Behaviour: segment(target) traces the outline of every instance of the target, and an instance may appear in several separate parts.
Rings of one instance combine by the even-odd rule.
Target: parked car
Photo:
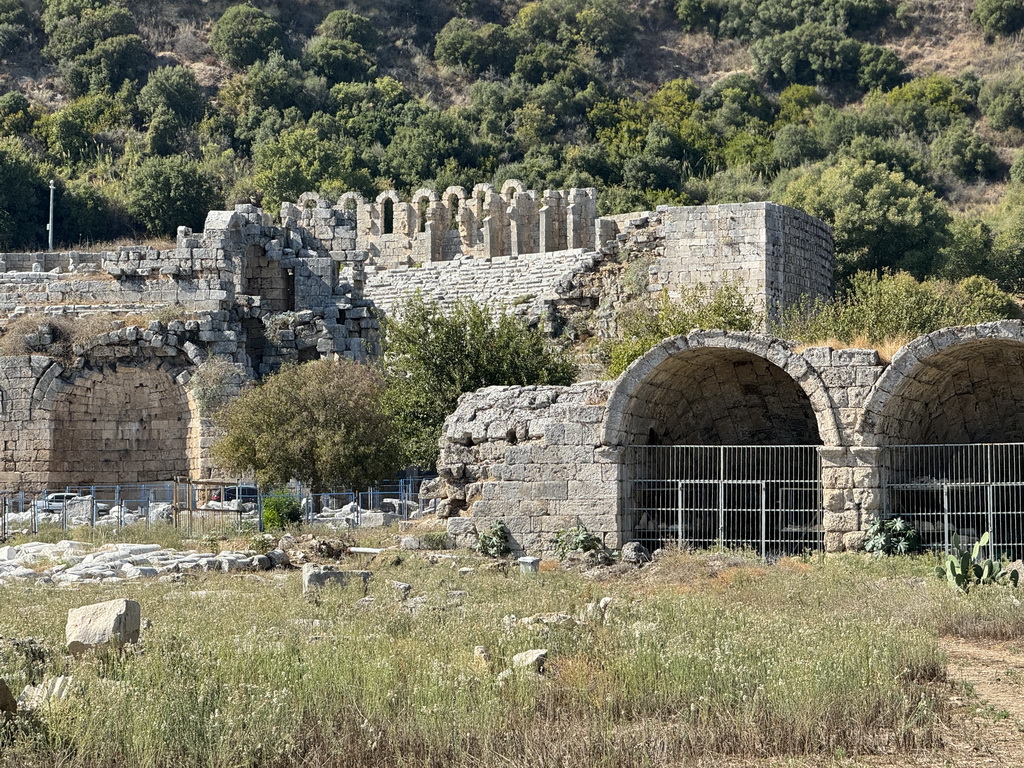
[[[46,495],[44,499],[34,501],[35,510],[41,512],[61,512],[67,509],[69,505],[82,506],[93,504],[93,497],[72,492],[54,492]],[[110,505],[102,502],[96,502],[95,507],[97,514],[104,514],[110,511]]]
[[[238,500],[245,504],[256,504],[258,501],[258,491],[256,486],[252,485],[241,485],[237,486],[225,486],[223,489],[223,500],[221,497],[221,489],[214,490],[210,497],[210,501],[215,502],[230,502]]]

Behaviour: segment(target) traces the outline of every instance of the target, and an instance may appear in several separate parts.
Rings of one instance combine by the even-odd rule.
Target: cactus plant
[[[990,533],[986,531],[974,545],[971,550],[961,547],[959,537],[953,534],[951,552],[946,556],[944,565],[936,567],[936,575],[940,578],[945,578],[950,585],[966,593],[973,586],[978,585],[1011,583],[1015,588],[1018,584],[1020,575],[1016,569],[1007,572],[1001,565],[990,558],[981,559],[982,549],[987,546],[990,540]]]

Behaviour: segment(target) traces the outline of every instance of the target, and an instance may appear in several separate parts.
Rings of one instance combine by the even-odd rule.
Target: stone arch
[[[437,202],[437,196],[435,192],[425,188],[421,188],[414,193],[411,199],[411,202],[417,223],[415,231],[422,233],[426,231],[426,226],[430,218],[430,211],[433,204]]]
[[[517,179],[507,179],[501,184],[502,196],[506,202],[511,203],[519,196],[523,194],[527,191],[526,187],[522,182]]]
[[[396,230],[395,223],[395,216],[396,208],[400,201],[400,199],[396,191],[392,190],[387,190],[379,194],[375,200],[378,206],[379,226],[379,231],[381,235],[389,235],[394,234]]]
[[[716,332],[701,332],[667,339],[636,361],[622,374],[611,395],[603,431],[604,445],[617,446],[654,443],[727,445],[839,444],[839,429],[827,390],[816,370],[781,341],[749,334]]]
[[[937,331],[918,338],[901,348],[871,391],[857,430],[864,444],[872,446],[1009,442],[1024,442],[1024,327],[1020,321],[1002,321]]]
[[[358,228],[359,211],[365,204],[365,199],[357,192],[351,191],[345,193],[338,198],[335,209],[340,212],[340,218],[347,224],[355,228]]]
[[[466,203],[468,196],[465,188],[458,186],[450,186],[443,192],[443,200],[447,210],[448,216],[448,230],[459,230],[459,216]]]
[[[198,418],[181,378],[182,368],[178,362],[117,359],[107,362],[63,371],[52,379],[41,399],[42,409],[50,415],[50,437],[48,484],[52,486],[79,485],[106,485],[157,482],[192,473],[198,468]]]

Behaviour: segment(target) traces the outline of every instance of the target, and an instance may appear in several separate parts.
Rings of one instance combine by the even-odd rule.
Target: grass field
[[[365,602],[362,586],[325,591],[315,602],[302,598],[300,573],[202,575],[175,584],[140,582],[75,589],[0,587],[0,638],[38,638],[46,658],[30,664],[10,645],[0,645],[0,674],[14,691],[45,676],[72,675],[71,696],[0,728],[0,766],[35,766],[552,766],[723,765],[722,760],[794,759],[801,765],[939,749],[959,716],[949,702],[971,693],[948,679],[940,635],[1006,639],[1024,635],[1024,616],[1011,590],[998,588],[957,595],[931,575],[931,558],[874,560],[854,555],[787,561],[768,567],[741,557],[675,553],[640,571],[604,580],[550,568],[534,576],[488,569],[471,556],[431,564],[421,557],[387,554],[363,565],[374,572]],[[61,650],[67,609],[120,595],[139,600],[149,623],[137,648],[119,656],[71,661]],[[516,653],[535,647],[550,650],[544,675],[499,676]],[[584,619],[559,626],[523,625],[516,618],[557,611]],[[613,599],[605,617],[585,608],[606,595]],[[413,602],[403,601],[391,581],[408,582]],[[473,648],[483,645],[490,651],[490,666],[477,662]]]

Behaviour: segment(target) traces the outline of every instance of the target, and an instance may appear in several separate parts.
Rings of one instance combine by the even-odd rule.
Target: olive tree
[[[372,368],[355,362],[321,360],[286,367],[240,395],[216,414],[215,420],[224,430],[224,437],[214,446],[214,455],[229,471],[252,472],[261,486],[280,487],[294,478],[307,485],[315,495],[337,487],[365,489],[392,475],[400,468],[400,456],[392,419],[383,408],[384,381]]]

